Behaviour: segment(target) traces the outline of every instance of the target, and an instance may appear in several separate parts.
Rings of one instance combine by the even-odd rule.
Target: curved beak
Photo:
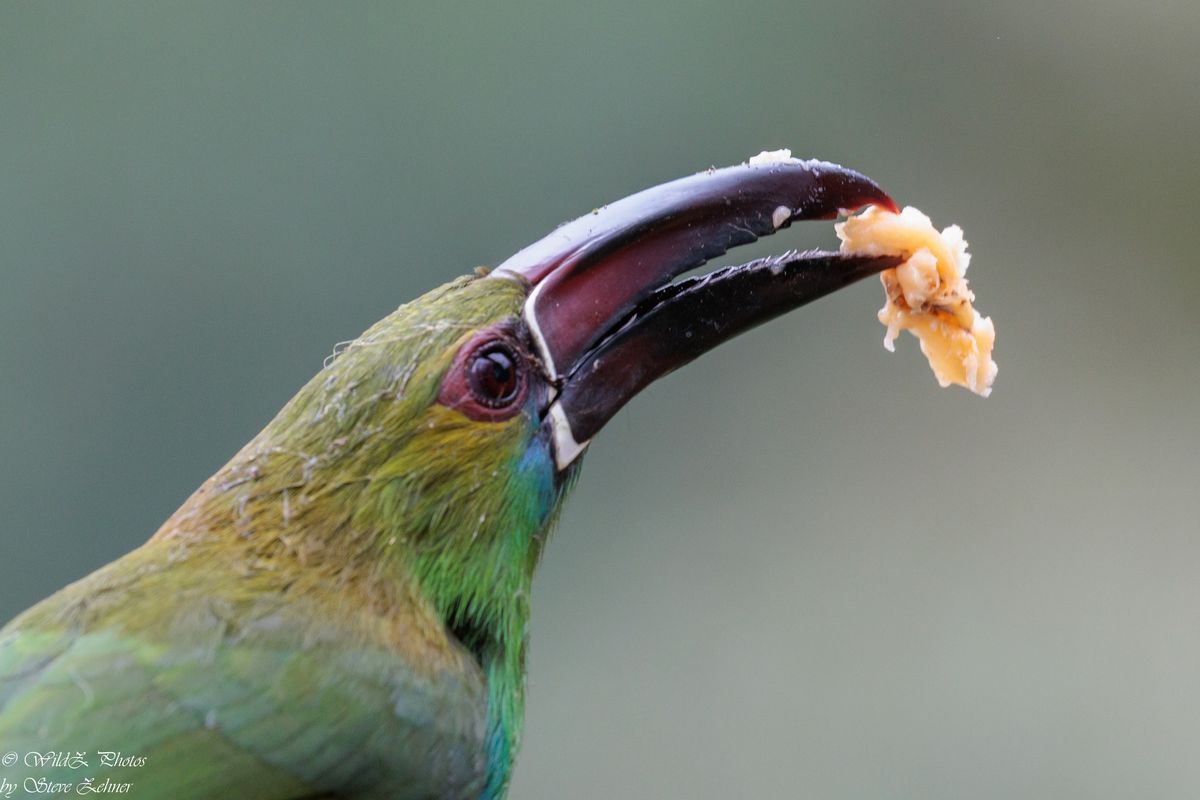
[[[522,313],[554,389],[544,416],[560,471],[572,464],[598,430],[642,388],[737,334],[867,276],[898,265],[900,257],[846,255],[817,251],[788,253],[673,283],[674,278],[733,248],[772,234],[797,220],[831,219],[873,203],[896,211],[892,200],[869,178],[834,164],[769,154],[734,167],[714,169],[648,189],[565,224],[501,264],[494,274],[520,276],[533,286]]]

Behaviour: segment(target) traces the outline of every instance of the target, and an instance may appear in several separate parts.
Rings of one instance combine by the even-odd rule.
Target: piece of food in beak
[[[941,387],[958,384],[986,398],[990,393],[998,367],[991,357],[996,333],[991,318],[981,316],[971,305],[975,298],[964,276],[970,258],[961,228],[954,224],[939,232],[924,213],[909,205],[898,214],[873,205],[860,214],[835,225],[843,253],[905,256],[906,262],[879,274],[887,295],[885,305],[877,314],[887,329],[883,345],[891,352],[900,329],[915,334]]]

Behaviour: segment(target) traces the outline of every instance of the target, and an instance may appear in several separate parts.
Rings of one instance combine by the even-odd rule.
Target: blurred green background
[[[859,168],[942,224],[961,223],[973,248],[972,285],[998,329],[999,378],[992,399],[938,388],[910,336],[889,356],[874,316],[883,294],[873,279],[746,335],[644,393],[600,437],[537,579],[527,732],[512,797],[1177,798],[1200,796],[1200,350],[1197,189],[1200,172],[1200,3],[850,3],[203,3],[4,4],[0,15],[0,617],[5,618],[139,543],[271,416],[331,350],[397,305],[479,264],[495,264],[562,220],[664,180],[782,146]],[[807,225],[736,253],[737,261],[790,247],[834,243],[831,225]]]

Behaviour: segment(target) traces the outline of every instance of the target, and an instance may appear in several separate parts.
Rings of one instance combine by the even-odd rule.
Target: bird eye
[[[501,408],[511,403],[520,389],[517,361],[518,357],[506,342],[497,341],[480,348],[472,354],[468,367],[467,383],[471,393],[478,402],[492,409]]]
[[[501,324],[481,330],[462,346],[443,380],[438,399],[442,405],[455,409],[472,419],[482,421],[500,421],[511,418],[521,411],[528,388],[530,372],[525,351],[518,343],[515,332],[510,324]]]

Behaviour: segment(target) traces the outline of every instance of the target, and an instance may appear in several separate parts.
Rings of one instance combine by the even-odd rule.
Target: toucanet
[[[495,268],[458,278],[398,308],[348,345],[297,393],[267,426],[191,496],[142,546],[32,606],[0,631],[0,780],[35,789],[59,783],[141,798],[453,798],[494,800],[505,796],[521,736],[531,579],[547,538],[594,434],[639,390],[734,335],[899,262],[900,258],[797,251],[680,279],[706,261],[802,219],[829,219],[872,203],[895,211],[894,203],[869,178],[834,164],[779,157],[706,171],[649,189],[566,223]]]

